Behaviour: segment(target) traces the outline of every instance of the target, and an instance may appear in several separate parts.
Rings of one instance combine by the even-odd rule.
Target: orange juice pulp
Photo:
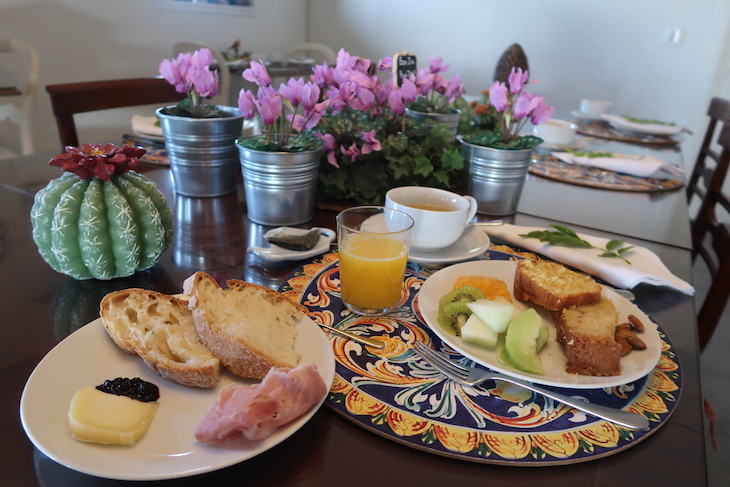
[[[400,298],[407,261],[407,247],[402,241],[394,237],[378,236],[358,234],[350,234],[344,240],[339,249],[340,283],[342,299],[353,306],[364,309],[384,309],[392,306],[397,303]]]

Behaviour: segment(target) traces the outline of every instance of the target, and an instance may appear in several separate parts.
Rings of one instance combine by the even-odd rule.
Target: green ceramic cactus
[[[80,149],[86,148],[89,153],[96,147],[97,153],[90,155],[76,148],[75,159],[64,156],[60,162],[55,157],[50,163],[72,171],[51,182],[37,194],[31,212],[34,240],[42,257],[55,270],[78,279],[110,279],[129,276],[138,270],[144,270],[154,265],[171,242],[173,231],[173,215],[164,197],[153,182],[144,176],[128,169],[135,166],[139,156],[124,155],[128,163],[121,162],[116,146],[91,146],[87,144]],[[90,158],[102,159],[103,168],[88,168]],[[117,162],[109,163],[110,156],[117,154]]]

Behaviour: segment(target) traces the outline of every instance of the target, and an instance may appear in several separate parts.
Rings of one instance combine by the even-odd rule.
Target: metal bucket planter
[[[297,152],[273,152],[248,149],[237,143],[239,153],[249,220],[259,224],[276,226],[300,224],[310,220],[314,213],[314,198],[318,177],[320,150]]]
[[[196,197],[209,197],[225,195],[235,191],[238,171],[238,153],[234,141],[242,135],[243,117],[239,108],[220,106],[218,108],[228,116],[220,118],[197,118],[168,115],[162,112],[172,107],[159,108],[156,113],[160,120],[173,178],[175,190],[178,194]]]
[[[467,174],[465,191],[476,199],[478,203],[478,213],[486,215],[503,216],[514,214],[517,208],[526,176],[528,172],[532,157],[532,149],[517,150],[495,149],[467,143],[461,140],[461,151],[465,161]]]
[[[441,113],[430,113],[417,111],[406,108],[406,113],[408,116],[417,120],[426,120],[431,119],[446,126],[448,131],[451,136],[452,140],[456,137],[459,122],[461,114],[461,110],[454,109],[453,113],[439,114]]]

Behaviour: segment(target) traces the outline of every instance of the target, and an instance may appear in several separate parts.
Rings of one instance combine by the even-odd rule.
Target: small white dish
[[[481,229],[475,226],[467,226],[463,234],[454,244],[434,252],[422,252],[410,251],[408,260],[415,263],[432,264],[456,262],[466,260],[477,257],[486,251],[490,244],[490,240],[487,234]]]
[[[603,118],[585,113],[579,110],[573,110],[570,114],[577,118],[586,121],[603,121]]]
[[[321,233],[319,240],[312,249],[304,251],[289,250],[272,244],[270,247],[263,247],[253,246],[247,248],[248,252],[267,260],[273,262],[292,260],[301,260],[321,254],[329,250],[330,246],[336,235],[335,231],[327,228],[313,227],[313,229],[319,229]],[[303,234],[312,229],[303,229],[292,227],[280,227],[272,231],[283,229],[290,232]]]
[[[620,130],[624,130],[646,135],[666,136],[677,135],[685,129],[678,125],[673,125],[657,123],[640,123],[634,122],[625,117],[611,114],[605,114],[601,117],[610,124],[614,128]]]

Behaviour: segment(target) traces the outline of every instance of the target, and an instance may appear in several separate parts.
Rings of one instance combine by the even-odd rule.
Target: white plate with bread
[[[169,381],[154,373],[139,356],[126,353],[114,343],[100,318],[84,326],[61,342],[43,358],[27,381],[21,400],[20,413],[23,426],[30,439],[39,450],[55,461],[74,470],[99,477],[126,480],[156,480],[183,477],[220,469],[247,460],[279,444],[300,429],[317,411],[326,397],[303,415],[280,428],[265,440],[251,441],[242,437],[212,446],[196,442],[194,431],[225,385],[232,383],[253,384],[258,380],[243,379],[225,369],[216,386],[211,388],[190,387]],[[69,404],[76,391],[88,384],[95,385],[119,377],[138,377],[158,385],[160,392],[159,406],[146,434],[131,446],[103,445],[78,441],[72,438],[69,429]],[[326,336],[309,317],[301,317],[295,324],[297,333],[293,348],[301,354],[299,365],[314,363],[327,386],[333,382],[335,362],[331,346]]]
[[[465,356],[482,365],[496,371],[534,383],[560,387],[580,389],[593,389],[617,386],[635,381],[649,374],[657,364],[661,353],[661,342],[656,325],[636,306],[607,287],[602,287],[601,294],[612,301],[618,314],[618,323],[627,322],[629,314],[638,317],[645,326],[645,330],[639,335],[646,345],[645,350],[634,350],[620,358],[620,375],[604,376],[581,375],[566,372],[568,360],[563,345],[556,340],[556,313],[530,302],[513,299],[515,316],[530,307],[535,308],[545,323],[549,325],[550,337],[539,355],[544,369],[543,376],[527,373],[501,364],[497,357],[497,349],[492,350],[463,342],[461,338],[447,332],[437,321],[440,297],[452,291],[457,277],[479,275],[497,278],[504,281],[514,299],[514,287],[516,263],[511,261],[476,261],[452,265],[436,272],[423,283],[418,299],[422,316],[431,330],[448,345]]]

